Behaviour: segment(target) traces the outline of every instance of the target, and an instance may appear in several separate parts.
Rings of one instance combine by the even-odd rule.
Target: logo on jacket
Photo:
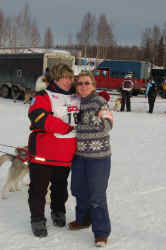
[[[79,108],[76,106],[69,106],[67,109],[68,112],[79,111]]]
[[[52,95],[52,98],[57,99],[58,99],[60,98],[56,95]]]

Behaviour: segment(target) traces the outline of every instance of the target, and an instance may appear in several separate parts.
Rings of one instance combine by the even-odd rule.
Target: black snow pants
[[[126,104],[127,111],[130,112],[131,110],[131,101],[130,103],[131,92],[129,91],[122,90],[122,94],[121,107],[121,111],[124,111],[125,110],[125,106]]]
[[[155,92],[154,94],[149,94],[148,97],[149,111],[149,113],[153,113],[154,105],[156,97],[156,96]]]
[[[47,193],[47,189],[50,181],[51,186],[50,187],[51,195],[50,193],[51,202],[50,207],[52,212],[59,212],[66,213],[65,204],[68,198],[68,191],[67,186],[68,184],[67,179],[69,175],[70,169],[69,167],[57,166],[53,166],[34,164],[31,163],[29,167],[30,175],[30,180],[29,191],[28,189],[29,196],[28,200],[31,217],[31,222],[45,220],[45,215],[44,215],[46,199],[45,197]]]

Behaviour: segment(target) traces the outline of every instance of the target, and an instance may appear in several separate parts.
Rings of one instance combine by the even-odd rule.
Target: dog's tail
[[[9,160],[10,161],[14,160],[15,156],[10,154],[4,154],[0,156],[0,166],[4,164],[3,163]]]

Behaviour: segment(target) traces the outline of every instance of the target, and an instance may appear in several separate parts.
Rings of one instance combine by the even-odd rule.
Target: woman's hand
[[[99,118],[110,119],[113,123],[113,115],[112,111],[106,110],[101,110],[102,111],[99,111],[98,116]]]

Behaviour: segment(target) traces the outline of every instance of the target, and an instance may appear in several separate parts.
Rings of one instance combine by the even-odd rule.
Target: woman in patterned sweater
[[[77,230],[89,227],[92,223],[92,229],[95,239],[95,246],[101,246],[106,245],[108,236],[110,235],[111,227],[106,198],[106,191],[110,174],[111,162],[111,157],[110,138],[109,134],[113,124],[113,118],[107,102],[104,98],[96,94],[96,89],[94,77],[91,72],[81,72],[79,75],[76,87],[78,93],[81,97],[80,111],[78,116],[77,133],[77,147],[74,159],[72,165],[71,187],[72,193],[76,198],[76,220],[69,224],[69,230]]]

